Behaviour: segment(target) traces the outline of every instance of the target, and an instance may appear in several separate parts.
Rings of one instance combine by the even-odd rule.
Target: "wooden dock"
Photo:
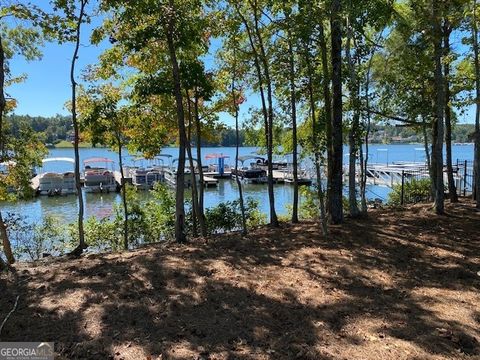
[[[279,183],[281,183],[294,184],[293,173],[291,170],[273,170],[273,176],[274,182]],[[311,185],[312,183],[312,179],[303,172],[305,171],[299,170],[298,172],[297,181],[299,185]]]
[[[210,177],[216,179],[228,179],[232,177],[232,175],[230,171],[227,171],[222,174],[221,174],[217,172],[207,171],[203,173],[204,175],[204,177]]]

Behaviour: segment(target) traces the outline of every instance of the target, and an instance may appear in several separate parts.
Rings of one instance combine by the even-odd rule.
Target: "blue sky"
[[[15,76],[26,74],[28,78],[24,82],[10,86],[7,90],[9,95],[19,102],[15,113],[36,116],[52,116],[56,114],[68,114],[64,105],[70,98],[71,89],[69,75],[71,59],[74,45],[70,43],[61,44],[51,43],[46,43],[43,49],[43,58],[39,61],[27,62],[18,56],[12,59],[10,64],[12,72]],[[99,46],[90,45],[89,37],[93,28],[100,23],[100,19],[95,19],[92,25],[84,25],[81,41],[81,45],[77,67],[77,77],[87,65],[96,63],[99,55],[109,44],[105,42]],[[241,106],[241,118],[248,117],[248,107],[259,105],[258,96],[250,95],[246,103]],[[474,123],[474,111],[473,107],[459,118],[461,123]],[[221,120],[229,125],[233,125],[233,120],[228,114],[220,114]],[[34,0],[33,3],[45,7],[46,0]],[[206,62],[213,62],[213,55],[209,54]],[[461,46],[455,42],[454,46]]]

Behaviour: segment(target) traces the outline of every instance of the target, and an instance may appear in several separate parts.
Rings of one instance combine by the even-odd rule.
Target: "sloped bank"
[[[4,319],[18,297],[18,306],[3,328],[0,341],[54,341],[60,358],[69,359],[328,359],[470,359],[480,356],[480,278],[477,274],[480,270],[480,215],[469,202],[448,206],[449,216],[437,217],[423,204],[403,210],[383,209],[372,211],[368,220],[348,221],[342,227],[332,227],[329,239],[324,239],[317,224],[283,225],[281,229],[262,228],[244,238],[237,235],[226,235],[213,238],[207,244],[200,242],[187,245],[154,246],[123,253],[92,255],[79,259],[59,259],[40,264],[17,264],[16,275],[0,276],[0,322]]]

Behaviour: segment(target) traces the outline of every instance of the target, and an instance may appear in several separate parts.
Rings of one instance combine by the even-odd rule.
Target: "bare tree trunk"
[[[5,254],[8,263],[11,264],[15,263],[15,260],[11,246],[8,236],[7,229],[2,216],[1,211],[0,212],[0,236],[2,239],[3,250]]]
[[[254,12],[254,26],[260,51],[259,50],[260,59],[263,65],[264,74],[265,78],[265,82],[267,89],[268,115],[268,125],[267,148],[267,158],[268,162],[267,166],[268,174],[268,189],[270,213],[270,225],[277,228],[279,225],[275,208],[274,191],[273,166],[273,120],[274,116],[273,109],[273,105],[272,84],[269,69],[269,61],[267,58],[262,36],[259,29],[259,20],[258,15],[257,0],[254,0],[254,4],[253,8]]]
[[[124,212],[124,250],[128,250],[129,243],[128,224],[128,209],[127,202],[126,187],[126,183],[124,174],[122,154],[122,143],[120,137],[121,136],[117,136],[118,150],[119,163],[121,178],[122,201]]]
[[[361,149],[361,153],[362,157],[361,164],[362,169],[361,184],[361,205],[363,214],[367,214],[368,210],[367,205],[366,193],[367,183],[367,175],[369,155],[369,138],[371,127],[370,99],[369,94],[370,84],[371,70],[373,59],[374,52],[372,50],[368,64],[366,76],[365,91],[365,96],[366,114],[367,120],[365,136],[364,140],[365,142],[365,155],[363,159],[363,152],[362,146]]]
[[[354,218],[359,216],[360,213],[357,202],[356,185],[356,166],[358,150],[358,140],[357,138],[359,130],[360,111],[359,107],[359,88],[354,65],[351,53],[352,32],[350,27],[350,23],[348,23],[348,33],[346,45],[346,50],[347,62],[349,67],[350,77],[349,81],[351,110],[353,113],[351,125],[349,133],[349,210],[350,216]]]
[[[332,161],[330,184],[330,205],[329,207],[332,223],[339,224],[343,222],[343,151],[342,117],[343,115],[342,90],[342,43],[341,4],[341,0],[332,0],[331,11],[331,40],[332,46],[331,50],[332,72]]]
[[[186,93],[188,112],[189,118],[188,135],[186,145],[190,169],[192,176],[193,180],[191,189],[192,195],[192,232],[194,237],[198,237],[197,219],[199,218],[199,214],[198,207],[199,209],[198,199],[196,177],[195,172],[195,168],[193,160],[191,146],[193,119],[190,101],[187,89]]]
[[[442,34],[441,23],[439,13],[439,2],[436,0],[432,0],[433,27],[434,33],[433,40],[434,38],[435,84],[436,95],[435,102],[436,115],[435,128],[435,147],[432,156],[432,160],[435,178],[435,199],[434,206],[436,214],[444,214],[444,192],[443,169],[443,148],[444,126],[444,116],[445,102],[444,81],[442,67]]]
[[[4,128],[4,114],[6,106],[5,91],[4,86],[5,88],[5,56],[2,39],[2,35],[0,32],[0,162],[4,161],[5,144],[4,143],[4,132],[3,134]]]
[[[238,175],[239,147],[239,117],[238,110],[239,104],[237,104],[236,94],[235,89],[236,71],[235,66],[232,72],[232,84],[231,86],[232,100],[234,108],[235,126],[236,139],[235,160],[235,173],[236,183],[239,190],[239,199],[241,212],[242,224],[242,235],[247,235],[247,229],[245,209],[244,203],[242,183]],[[236,54],[234,48],[234,60]]]
[[[267,153],[270,153],[269,149],[271,144],[271,136],[273,136],[273,131],[270,127],[274,123],[270,124],[270,102],[268,109],[265,97],[263,75],[260,63],[260,56],[255,44],[253,37],[253,34],[250,28],[249,24],[236,5],[236,10],[241,19],[246,29],[253,55],[254,63],[257,74],[262,108],[262,112],[264,119],[265,135],[267,146]],[[271,155],[269,155],[268,187],[269,194],[270,216],[270,223],[274,226],[278,226],[278,221],[275,211],[273,189],[273,171],[271,161],[270,159]],[[272,109],[272,115],[273,113],[273,107]]]
[[[451,117],[452,111],[450,101],[451,101],[450,82],[450,65],[447,60],[444,65],[445,91],[445,134],[446,156],[446,161],[448,180],[449,198],[452,203],[458,202],[458,196],[453,173],[452,154],[452,122]],[[443,33],[444,41],[444,52],[445,56],[448,56],[450,52],[450,38],[451,30],[448,19],[444,19],[444,29]]]
[[[78,221],[78,225],[79,245],[72,252],[73,255],[80,255],[87,246],[85,242],[84,229],[83,223],[84,219],[84,206],[80,174],[79,135],[79,125],[77,120],[76,107],[76,90],[77,84],[75,78],[75,68],[78,57],[79,47],[80,45],[81,27],[84,15],[85,7],[88,0],[81,0],[80,11],[76,26],[75,47],[71,63],[70,77],[72,92],[71,97],[72,105],[71,103],[72,120],[74,131],[74,138],[75,178],[76,188],[79,206]]]
[[[294,54],[292,42],[292,34],[290,22],[290,18],[288,16],[286,20],[288,28],[287,34],[288,38],[289,71],[290,91],[291,110],[292,130],[292,135],[293,151],[292,149],[293,183],[294,189],[293,196],[292,223],[298,223],[298,216],[299,190],[298,179],[298,151],[297,128],[296,94],[295,83],[295,75]]]
[[[186,242],[185,225],[184,194],[185,179],[184,175],[185,167],[185,154],[186,142],[185,117],[183,103],[183,98],[181,90],[181,83],[179,67],[176,53],[176,49],[174,41],[175,25],[175,5],[173,0],[169,0],[170,9],[171,13],[167,28],[167,40],[174,84],[174,90],[177,114],[177,122],[179,130],[179,151],[176,184],[175,236],[177,242],[182,243]]]
[[[327,195],[326,210],[327,214],[330,214],[331,198],[331,186],[333,174],[332,171],[332,152],[333,154],[332,145],[332,102],[330,89],[331,77],[328,62],[328,55],[323,23],[321,20],[319,23],[319,44],[321,56],[323,80],[323,94],[324,102],[326,138],[327,156]]]
[[[473,9],[472,30],[474,54],[475,74],[475,95],[476,109],[475,124],[474,147],[474,187],[473,191],[476,202],[476,208],[480,210],[480,61],[479,56],[478,33],[478,29],[476,11],[477,1],[473,0]]]
[[[427,124],[425,120],[425,116],[422,116],[422,128],[424,144],[425,153],[427,164],[428,171],[431,179],[432,179],[431,184],[431,198],[433,199],[435,195],[435,187],[433,179],[434,179],[434,175],[431,158],[429,147],[428,135],[427,128]]]
[[[1,34],[0,32],[0,162],[6,160],[4,156],[4,145],[3,122],[6,103],[5,95],[4,91],[5,81],[5,57]],[[0,211],[0,237],[2,241],[4,251],[8,262],[11,264],[15,262],[15,259],[11,247],[6,227]]]
[[[207,237],[207,230],[204,212],[204,176],[202,163],[201,144],[202,135],[201,134],[201,121],[199,116],[198,105],[198,96],[197,89],[195,89],[194,100],[194,113],[196,128],[196,133],[197,137],[196,141],[197,161],[199,176],[200,183],[199,184],[199,195],[197,215],[198,217],[200,227],[200,231],[203,237]]]
[[[313,83],[312,79],[313,73],[311,65],[311,61],[307,48],[305,51],[305,59],[307,64],[308,74],[308,87],[310,106],[312,121],[312,146],[314,153],[314,158],[317,181],[317,194],[319,202],[320,214],[320,220],[322,232],[326,238],[328,235],[328,224],[325,206],[325,194],[323,190],[321,170],[321,159],[319,146],[320,140],[318,137],[318,133],[316,115],[316,107],[314,98]]]

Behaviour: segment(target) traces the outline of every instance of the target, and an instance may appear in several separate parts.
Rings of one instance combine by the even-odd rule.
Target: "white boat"
[[[107,158],[91,158],[84,161],[84,186],[86,192],[99,193],[104,193],[115,192],[117,189],[117,185],[113,171],[114,161]]]
[[[49,195],[47,196],[62,195],[75,194],[76,192],[75,176],[73,171],[69,171],[65,172],[46,172],[42,173],[37,176],[38,180],[38,193],[41,195]],[[65,162],[74,165],[75,163],[74,159],[66,157],[58,157],[56,158],[48,158],[42,160],[42,167],[49,163],[58,162]]]

